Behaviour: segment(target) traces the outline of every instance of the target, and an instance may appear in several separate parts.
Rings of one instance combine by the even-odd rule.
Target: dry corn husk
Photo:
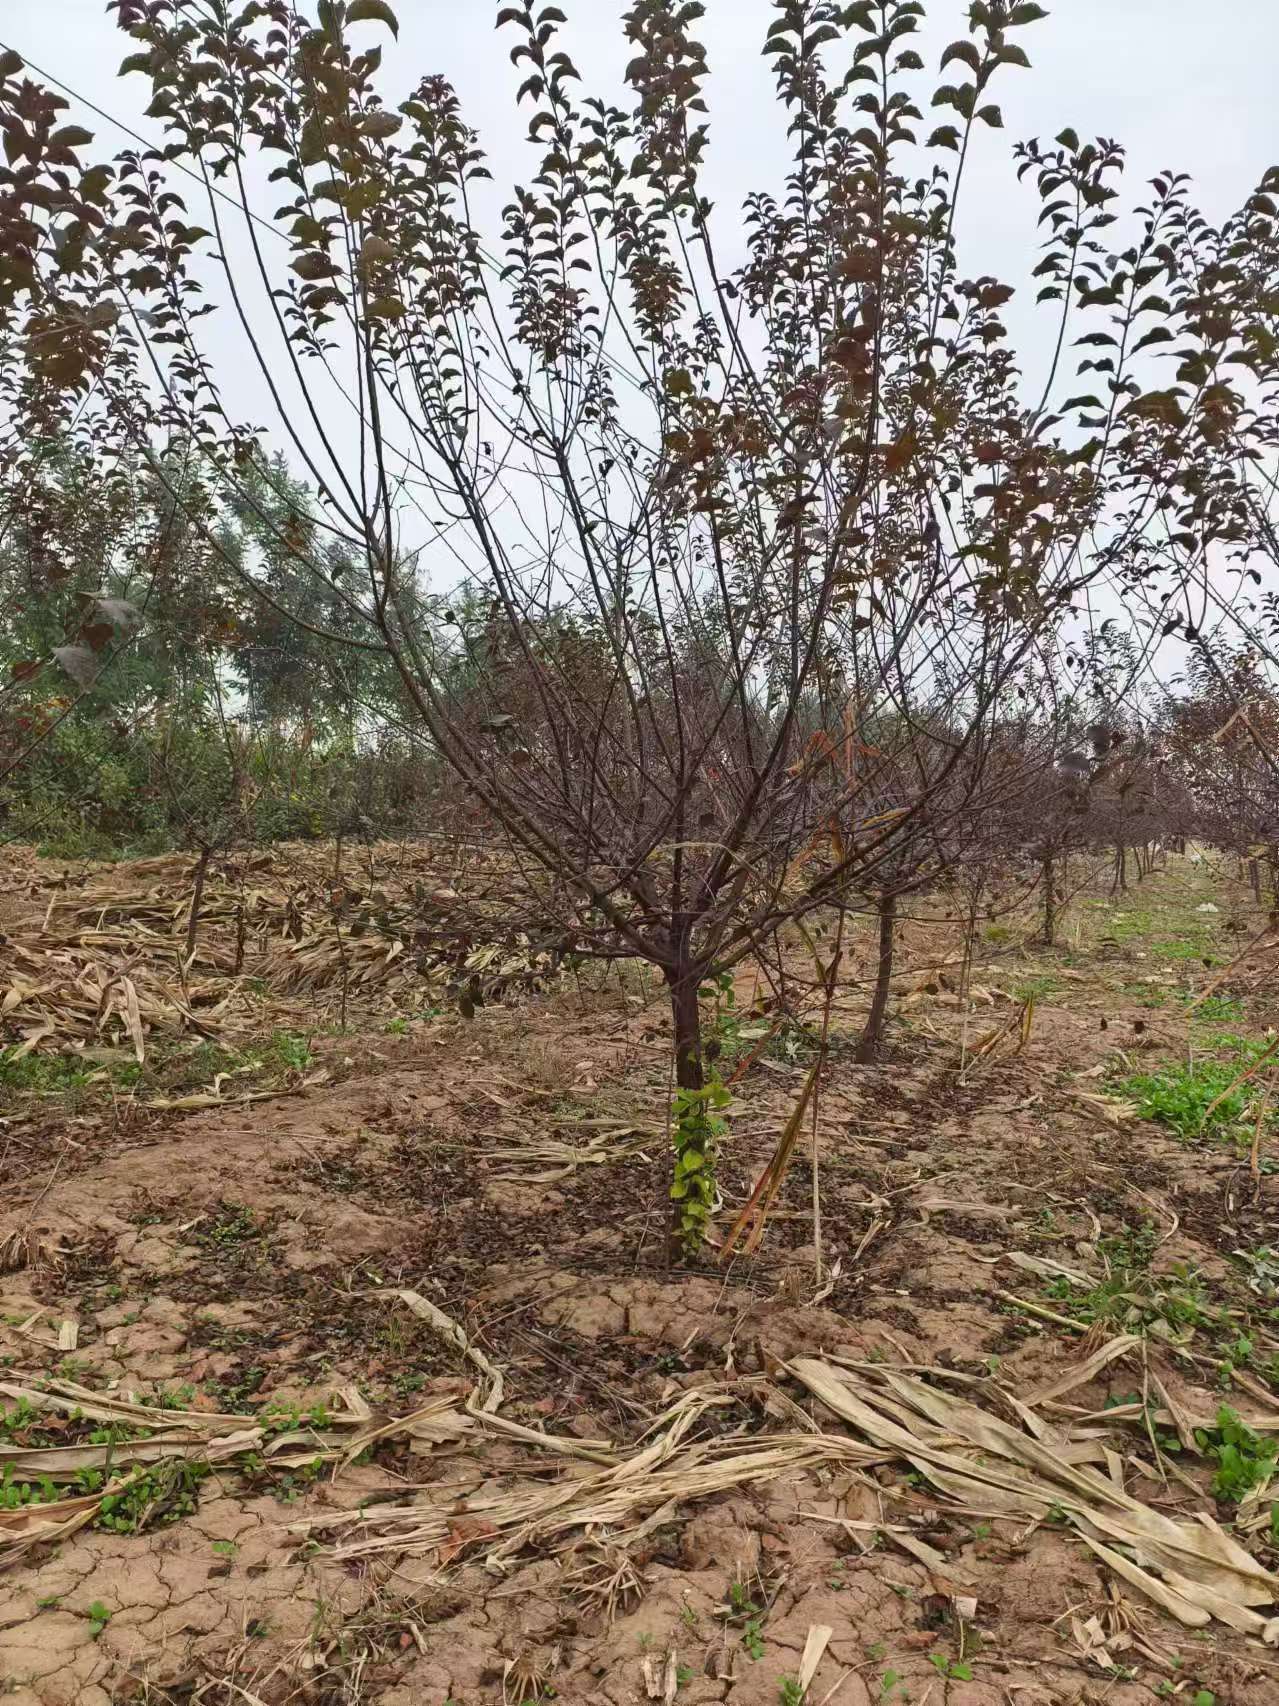
[[[884,1461],[885,1454],[840,1435],[814,1433],[721,1437],[686,1443],[688,1435],[707,1410],[740,1401],[740,1386],[686,1393],[661,1419],[649,1440],[621,1461],[592,1473],[577,1472],[551,1485],[494,1486],[480,1490],[461,1506],[428,1502],[319,1514],[292,1525],[301,1532],[326,1531],[334,1537],[334,1555],[345,1559],[387,1552],[417,1555],[437,1551],[445,1563],[465,1549],[478,1548],[488,1568],[502,1572],[526,1547],[537,1545],[559,1552],[575,1543],[581,1531],[607,1531],[617,1545],[630,1545],[692,1500],[832,1464],[851,1469]],[[477,1424],[487,1426],[487,1417],[475,1416]]]
[[[193,954],[186,952],[195,865],[190,855],[172,855],[94,873],[76,887],[63,878],[44,880],[53,890],[40,929],[15,932],[0,981],[0,1043],[24,1052],[124,1046],[141,1062],[153,1036],[214,1035],[252,1028],[257,998],[245,981],[251,977],[277,997],[420,1009],[443,994],[450,982],[474,979],[490,997],[511,987],[544,982],[553,974],[553,955],[510,928],[510,917],[528,903],[511,890],[512,872],[476,848],[466,851],[461,872],[454,868],[459,852],[424,844],[376,844],[335,872],[332,846],[287,847],[213,859],[206,870]]]
[[[1064,1511],[1075,1529],[1106,1565],[1186,1625],[1201,1626],[1215,1620],[1279,1645],[1279,1617],[1260,1612],[1279,1601],[1279,1580],[1205,1513],[1197,1522],[1176,1522],[1129,1495],[1106,1476],[1072,1459],[1071,1439],[1043,1440],[967,1401],[894,1370],[873,1365],[840,1367],[805,1357],[790,1365],[791,1372],[828,1408],[858,1429],[872,1443],[902,1456],[941,1491],[968,1504],[1042,1521],[1054,1509]]]
[[[57,1488],[75,1480],[85,1468],[102,1471],[105,1485],[93,1493],[0,1511],[0,1568],[18,1561],[34,1546],[59,1542],[93,1519],[105,1494],[122,1492],[157,1464],[177,1459],[206,1465],[232,1464],[255,1454],[281,1467],[302,1466],[323,1458],[338,1467],[377,1440],[394,1435],[428,1441],[453,1441],[472,1425],[469,1418],[439,1399],[403,1417],[388,1419],[372,1410],[353,1387],[338,1392],[323,1424],[281,1428],[251,1416],[163,1408],[98,1393],[72,1382],[18,1375],[0,1383],[0,1399],[23,1401],[34,1411],[75,1412],[93,1420],[151,1430],[147,1438],[100,1445],[44,1447],[0,1446],[0,1474],[7,1470],[15,1482],[47,1480]]]

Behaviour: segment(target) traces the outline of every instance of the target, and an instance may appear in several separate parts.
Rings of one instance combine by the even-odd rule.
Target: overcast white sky
[[[1130,148],[1134,175],[1143,178],[1168,165],[1194,174],[1209,216],[1226,212],[1279,152],[1274,92],[1279,50],[1279,3],[1263,0],[1045,0],[1052,15],[1021,34],[1033,63],[1033,71],[1008,70],[997,93],[1008,125],[1003,140],[991,137],[985,152],[992,166],[970,208],[970,221],[996,237],[1009,223],[1008,176],[999,165],[1012,138],[1053,134],[1064,125],[1117,138]],[[494,34],[495,0],[397,0],[401,28],[398,48],[375,26],[359,27],[387,40],[386,69],[405,88],[424,74],[442,73],[455,84],[467,113],[498,163],[518,163],[522,126],[514,122],[511,97],[521,78],[505,57],[514,33]],[[759,51],[774,7],[769,0],[708,0],[701,30],[710,61],[715,187],[721,199],[739,202],[743,191],[777,173],[780,128],[772,122],[770,80]],[[0,11],[0,37],[104,107],[137,124],[145,103],[143,79],[115,76],[126,48],[102,0],[6,0]],[[625,0],[560,0],[570,19],[565,35],[588,90],[617,95],[627,52],[620,26]],[[928,38],[937,48],[966,30],[966,0],[928,0]]]
[[[1049,138],[1064,126],[1116,138],[1129,148],[1129,194],[1140,201],[1143,181],[1165,166],[1191,173],[1204,214],[1218,220],[1238,205],[1279,151],[1274,89],[1279,57],[1279,0],[1056,0],[1046,0],[1051,16],[1020,34],[1034,68],[1008,68],[992,93],[1005,113],[1003,133],[982,130],[960,216],[961,268],[966,274],[991,273],[1022,284],[1035,260],[1037,204],[1032,187],[1018,188],[1010,159],[1012,142],[1036,134]],[[422,75],[442,73],[456,85],[467,118],[479,130],[494,173],[493,232],[503,188],[534,170],[524,135],[529,107],[517,118],[512,97],[524,74],[508,63],[514,31],[494,32],[495,0],[395,0],[401,27],[398,45],[377,25],[357,27],[386,44],[387,95],[402,99]],[[735,211],[751,188],[778,188],[785,168],[783,124],[760,49],[774,8],[770,0],[708,0],[700,34],[709,51],[712,142],[707,184],[720,210],[718,243],[725,249]],[[115,74],[128,47],[101,0],[6,0],[0,11],[0,40],[149,136],[157,127],[144,116],[146,79]],[[620,27],[626,0],[560,0],[570,19],[564,34],[588,92],[622,99],[621,72],[629,53]],[[947,40],[966,33],[966,0],[930,0],[923,46],[931,70]],[[1025,292],[1007,316],[1033,383],[1036,354],[1047,347],[1050,315],[1035,317]],[[126,141],[100,120],[84,118],[110,150]]]
[[[1163,167],[1188,171],[1202,212],[1215,221],[1236,208],[1279,153],[1274,87],[1279,57],[1279,0],[1051,0],[1051,17],[1020,33],[1033,69],[1007,68],[991,92],[1004,111],[1004,131],[981,130],[959,219],[960,268],[967,277],[989,272],[1023,286],[1036,259],[1038,202],[1032,185],[1018,186],[1011,157],[1014,140],[1052,136],[1068,123],[1084,135],[1114,136],[1129,149],[1127,205],[1142,201],[1145,181]],[[423,75],[441,73],[456,85],[466,117],[478,129],[494,175],[490,248],[498,248],[498,211],[510,183],[531,177],[538,157],[524,141],[530,107],[517,114],[512,97],[525,72],[508,62],[515,31],[494,32],[495,0],[394,0],[401,26],[398,44],[378,25],[359,25],[360,34],[384,42],[384,91],[389,105],[404,98]],[[722,259],[732,260],[740,229],[735,213],[749,189],[780,189],[787,164],[784,124],[761,48],[774,8],[770,0],[708,0],[700,32],[709,54],[712,143],[705,186],[717,204],[716,231]],[[0,41],[157,141],[159,128],[142,114],[149,97],[145,78],[116,76],[129,45],[105,10],[105,0],[5,0],[0,10]],[[584,78],[583,90],[625,103],[621,74],[629,53],[620,27],[626,0],[559,0],[570,21],[562,36]],[[249,375],[237,329],[217,317],[205,325],[233,414],[268,421],[272,410]],[[1042,380],[1056,327],[1050,310],[1034,310],[1033,291],[1023,290],[1004,313],[1033,391]],[[920,44],[932,76],[945,42],[966,33],[967,0],[928,0],[929,20]],[[94,130],[105,154],[127,143],[110,125],[85,113],[73,115]],[[274,193],[265,190],[257,212],[271,214]]]

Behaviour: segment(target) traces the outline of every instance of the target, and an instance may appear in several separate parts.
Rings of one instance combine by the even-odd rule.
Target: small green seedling
[[[109,1623],[112,1613],[99,1601],[95,1600],[89,1607],[86,1614],[90,1624],[90,1632],[93,1639],[99,1638]]]
[[[742,1645],[752,1661],[758,1661],[764,1654],[762,1626],[767,1611],[753,1600],[745,1583],[738,1581],[731,1581],[728,1588],[727,1599],[729,1609],[727,1615],[729,1621],[740,1624]]]
[[[937,1670],[941,1676],[949,1680],[970,1681],[974,1678],[971,1664],[961,1660],[952,1660],[941,1654],[929,1654],[929,1661]]]
[[[1254,1487],[1263,1485],[1274,1475],[1279,1454],[1279,1441],[1262,1439],[1228,1406],[1222,1405],[1218,1411],[1216,1431],[1196,1430],[1196,1440],[1200,1447],[1218,1466],[1213,1482],[1213,1492],[1218,1498],[1237,1503]]]
[[[797,1678],[789,1678],[782,1679],[779,1690],[779,1696],[780,1706],[802,1706],[805,1691],[801,1686]]]

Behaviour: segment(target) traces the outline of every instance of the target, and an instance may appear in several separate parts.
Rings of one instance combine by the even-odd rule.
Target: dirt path
[[[156,1472],[115,1529],[96,1515],[56,1545],[31,1545],[10,1566],[0,1607],[0,1679],[21,1706],[139,1701],[408,1703],[706,1701],[794,1706],[806,1643],[822,1647],[806,1698],[846,1706],[1138,1706],[1163,1693],[1193,1706],[1267,1706],[1279,1696],[1279,1651],[1219,1618],[1183,1627],[1084,1544],[1068,1510],[982,1511],[831,1413],[787,1368],[801,1358],[847,1359],[873,1384],[880,1370],[932,1368],[928,1382],[1022,1425],[1008,1400],[1052,1390],[1123,1333],[1134,1347],[1033,1413],[1050,1442],[1076,1440],[1131,1499],[1171,1520],[1210,1516],[1238,1534],[1264,1572],[1277,1562],[1267,1500],[1221,1497],[1222,1404],[1253,1422],[1256,1460],[1276,1431],[1279,1171],[1251,1167],[1230,1126],[1191,1142],[1133,1112],[1132,1080],[1186,1063],[1232,1061],[1279,1013],[1263,959],[1239,964],[1201,1015],[1186,1005],[1261,928],[1244,889],[1178,859],[1130,897],[1084,896],[1055,952],[1021,946],[1029,920],[981,945],[976,1013],[962,1019],[934,930],[910,929],[890,1054],[873,1069],[850,1064],[860,995],[842,1000],[817,1145],[822,1260],[814,1246],[813,1169],[805,1141],[755,1257],[667,1272],[660,1237],[667,1062],[663,1015],[631,981],[531,995],[464,1021],[449,1013],[310,1040],[306,1060],[251,1102],[149,1114],[114,1123],[100,1096],[8,1090],[0,1130],[11,1202],[0,1222],[14,1269],[0,1281],[10,1452],[104,1444],[75,1409],[25,1411],[13,1393],[45,1382],[268,1426],[266,1448]],[[604,1498],[603,1480],[671,1430],[672,1405],[714,1400],[668,1448],[688,1485],[611,1521],[502,1527],[517,1495],[532,1509],[558,1488]],[[777,1049],[739,1083],[722,1171],[721,1235],[770,1153],[808,1064]],[[401,1293],[441,1310],[503,1381],[496,1423],[467,1414],[488,1377]],[[813,1423],[838,1446],[792,1449],[801,1465],[735,1480],[734,1453],[802,1439]],[[387,1431],[350,1461],[327,1442],[343,1391]],[[1021,1009],[1034,996],[1028,1039],[960,1069],[961,1056]],[[19,1549],[41,1506],[13,1493],[0,1530]],[[443,1525],[444,1536],[407,1541],[399,1507]],[[441,1438],[395,1425],[424,1411],[454,1419]],[[1178,1441],[1177,1417],[1209,1430]]]

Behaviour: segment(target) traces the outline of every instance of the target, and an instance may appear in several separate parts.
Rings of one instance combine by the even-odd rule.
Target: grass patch
[[[310,1065],[312,1057],[310,1038],[283,1030],[275,1030],[270,1041],[270,1055],[273,1063],[287,1071],[302,1072]]]
[[[1159,1338],[1173,1348],[1184,1347],[1201,1332],[1206,1336],[1198,1342],[1217,1359],[1217,1381],[1222,1392],[1232,1390],[1236,1368],[1248,1368],[1270,1385],[1279,1377],[1279,1358],[1260,1355],[1251,1309],[1215,1305],[1199,1273],[1179,1262],[1160,1272],[1153,1267],[1158,1235],[1152,1222],[1145,1221],[1099,1243],[1097,1251],[1105,1267],[1105,1277],[1092,1286],[1079,1286],[1063,1277],[1049,1282],[1045,1289],[1057,1312],[1085,1325],[1099,1324],[1110,1333],[1121,1331]],[[1268,1250],[1255,1253],[1268,1281],[1271,1270]],[[1269,1324],[1277,1312],[1263,1306],[1259,1316]],[[1269,1303],[1259,1280],[1254,1288]],[[1179,1450],[1174,1438],[1165,1449]]]
[[[1165,1125],[1184,1140],[1204,1133],[1209,1108],[1237,1077],[1238,1069],[1233,1063],[1207,1062],[1194,1066],[1170,1066],[1149,1074],[1136,1074],[1124,1080],[1119,1088],[1136,1106],[1140,1117]],[[1239,1121],[1247,1104],[1247,1086],[1242,1086],[1228,1095],[1212,1111],[1211,1126],[1215,1128]]]
[[[1119,1081],[1118,1091],[1135,1104],[1140,1116],[1164,1125],[1184,1140],[1223,1131],[1243,1119],[1255,1091],[1250,1081],[1231,1089],[1240,1072],[1259,1058],[1268,1044],[1228,1035],[1221,1038],[1222,1053],[1211,1059],[1165,1066],[1149,1073],[1134,1074]]]
[[[1146,909],[1133,909],[1114,912],[1107,922],[1104,934],[1120,942],[1126,942],[1149,935],[1156,925],[1155,915]]]
[[[191,1044],[154,1040],[148,1049],[146,1063],[140,1064],[120,1049],[118,1059],[73,1051],[20,1053],[16,1047],[0,1049],[0,1091],[49,1098],[65,1098],[71,1107],[107,1100],[117,1091],[136,1093],[143,1102],[152,1096],[171,1097],[209,1088],[222,1075],[252,1076],[265,1083],[278,1083],[307,1070],[313,1063],[311,1037],[277,1029],[266,1039],[246,1047],[230,1047],[206,1040]]]
[[[1215,967],[1225,963],[1219,956],[1213,953],[1208,942],[1202,935],[1197,933],[1173,939],[1159,939],[1151,942],[1151,952],[1162,959],[1172,962],[1199,962],[1208,967]]]
[[[0,1086],[17,1091],[41,1095],[62,1095],[78,1091],[96,1083],[128,1089],[140,1082],[143,1070],[135,1060],[123,1060],[106,1063],[74,1053],[50,1054],[27,1053],[20,1055],[15,1047],[0,1051]]]
[[[1064,1278],[1052,1281],[1047,1290],[1063,1313],[1084,1324],[1100,1323],[1114,1330],[1148,1334],[1183,1343],[1200,1327],[1210,1325],[1216,1319],[1201,1281],[1195,1272],[1178,1263],[1166,1273],[1156,1273],[1152,1266],[1158,1232],[1149,1220],[1099,1244],[1099,1253],[1106,1267],[1106,1277],[1090,1289],[1083,1289]]]
[[[1243,1002],[1237,998],[1223,995],[1212,995],[1203,999],[1194,1009],[1193,1017],[1202,1022],[1215,1024],[1241,1021],[1245,1015]],[[1193,996],[1185,997],[1188,1005],[1193,1001]]]
[[[1062,986],[1059,979],[1050,974],[1037,974],[1011,987],[1010,993],[1013,1000],[1023,1004],[1029,1001],[1041,1002],[1049,995],[1058,991]]]

